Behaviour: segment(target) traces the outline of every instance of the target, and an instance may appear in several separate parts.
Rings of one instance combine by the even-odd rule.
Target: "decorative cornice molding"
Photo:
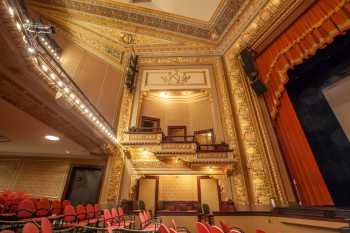
[[[217,12],[220,14],[215,18],[215,22],[211,25],[199,25],[192,20],[184,20],[177,17],[160,17],[162,16],[159,11],[148,9],[148,12],[136,11],[132,11],[129,4],[127,8],[121,4],[115,3],[111,4],[104,1],[93,1],[87,0],[83,1],[71,0],[32,0],[28,3],[40,3],[55,7],[58,7],[83,12],[103,17],[112,18],[116,20],[126,21],[135,24],[137,24],[154,28],[158,28],[207,40],[212,40],[212,33],[216,33],[220,37],[227,27],[239,12],[246,0],[226,0],[225,4],[220,5],[224,9]]]

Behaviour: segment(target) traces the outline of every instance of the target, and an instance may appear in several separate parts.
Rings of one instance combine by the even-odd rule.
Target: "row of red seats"
[[[20,219],[30,218],[37,217],[43,217],[53,215],[61,215],[65,206],[70,205],[70,201],[66,200],[62,201],[56,200],[51,201],[46,198],[34,199],[27,197],[21,200],[17,199],[9,199],[5,201],[4,206],[11,207],[6,209],[7,211],[0,212],[0,218],[6,218],[12,217],[11,219],[15,218]]]
[[[225,224],[222,222],[220,222],[221,228],[217,226],[212,226],[204,223],[198,222],[196,224],[197,233],[242,233],[242,231],[238,229],[234,229],[230,228]]]
[[[0,213],[6,214],[8,213],[12,213],[16,212],[17,208],[17,206],[22,200],[27,199],[32,197],[28,194],[23,192],[15,192],[8,190],[6,190],[0,193]]]
[[[51,233],[53,232],[51,223],[50,222],[47,218],[42,218],[40,222],[41,222],[40,228],[38,225],[31,222],[26,223],[23,228],[22,231],[22,233]],[[8,230],[4,230],[0,232],[1,233],[15,233],[14,231]]]
[[[244,232],[240,229],[236,227],[231,227],[231,228],[223,222],[221,220],[220,223],[221,228],[217,226],[212,226],[208,224],[199,222],[196,223],[197,233],[242,233]],[[256,233],[265,233],[265,231],[258,229],[257,228]]]
[[[126,216],[124,212],[123,208],[119,207],[120,208],[112,208],[111,210],[105,209],[104,212],[104,227],[106,227],[110,230],[124,228],[129,228],[134,227],[135,221],[133,217],[131,216]]]
[[[187,228],[183,227],[177,227],[177,225],[174,219],[172,219],[172,226],[173,227],[169,228],[164,224],[160,224],[159,231],[159,233],[190,233],[190,232]]]
[[[150,212],[145,210],[146,211],[141,211],[138,215],[140,223],[140,229],[146,231],[158,231],[160,226],[161,220],[156,218],[152,218]]]
[[[69,228],[77,226],[88,226],[86,225],[94,226],[98,226],[99,221],[100,223],[104,219],[101,213],[101,209],[99,204],[91,205],[93,204],[88,204],[85,206],[80,204],[75,207],[75,209],[72,205],[68,205],[64,207],[63,215],[61,215],[60,219],[62,220],[59,225],[58,223],[58,227],[63,228]]]

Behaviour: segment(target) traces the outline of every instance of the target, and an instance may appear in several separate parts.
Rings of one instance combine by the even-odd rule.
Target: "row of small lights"
[[[101,132],[105,134],[113,143],[118,143],[117,139],[114,135],[109,127],[104,125],[88,107],[84,105],[80,99],[75,95],[65,83],[60,80],[60,78],[50,71],[49,67],[43,62],[39,62],[35,56],[34,60],[37,64],[41,65],[41,69],[48,75],[49,79],[55,83],[63,92],[69,99],[73,103],[75,104],[82,114],[99,128]],[[42,38],[45,45],[49,49],[58,60],[60,59],[56,52],[55,56],[55,50],[49,47],[49,43],[46,44],[47,41],[43,38]],[[33,55],[36,54],[36,49],[29,46],[27,49],[28,52]],[[9,6],[8,9],[10,16],[13,17],[15,16],[15,12],[11,6]],[[20,33],[22,31],[22,25],[16,20],[16,27]],[[23,36],[23,40],[28,46],[28,42],[24,34]],[[26,20],[26,23],[29,23],[29,20]]]
[[[47,49],[56,59],[56,60],[60,61],[60,58],[57,52],[44,37],[40,37],[41,42],[44,44]]]

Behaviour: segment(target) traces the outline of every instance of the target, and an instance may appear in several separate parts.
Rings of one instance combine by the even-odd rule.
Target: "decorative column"
[[[233,109],[237,118],[240,147],[243,154],[241,156],[245,163],[247,176],[248,176],[250,200],[251,202],[251,210],[266,210],[271,208],[271,198],[275,198],[279,195],[273,187],[273,183],[271,175],[271,171],[263,145],[262,145],[257,125],[255,121],[255,112],[251,105],[252,104],[249,95],[250,91],[245,79],[245,78],[240,61],[236,56],[231,54],[225,57],[228,76],[228,83],[231,93]]]
[[[105,179],[100,199],[100,203],[105,204],[114,204],[118,203],[119,199],[120,189],[122,180],[124,165],[124,154],[122,150],[119,146],[108,144],[105,148],[106,154],[108,155],[108,159],[106,171]]]
[[[225,140],[230,146],[232,150],[233,148],[232,156],[237,162],[234,167],[231,168],[233,172],[229,178],[230,180],[232,177],[233,196],[233,200],[235,204],[236,209],[240,211],[250,210],[250,202],[246,171],[245,171],[244,167],[244,162],[242,159],[242,155],[239,144],[239,140],[236,129],[236,118],[233,112],[231,105],[230,97],[228,91],[224,69],[223,63],[221,59],[217,58],[218,59],[213,60],[213,71],[215,80],[215,84],[218,93],[221,117],[225,135]]]

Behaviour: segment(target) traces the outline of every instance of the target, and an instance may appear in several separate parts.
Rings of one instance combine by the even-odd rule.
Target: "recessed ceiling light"
[[[57,136],[51,135],[46,135],[45,138],[46,139],[50,141],[58,141],[61,139]]]

